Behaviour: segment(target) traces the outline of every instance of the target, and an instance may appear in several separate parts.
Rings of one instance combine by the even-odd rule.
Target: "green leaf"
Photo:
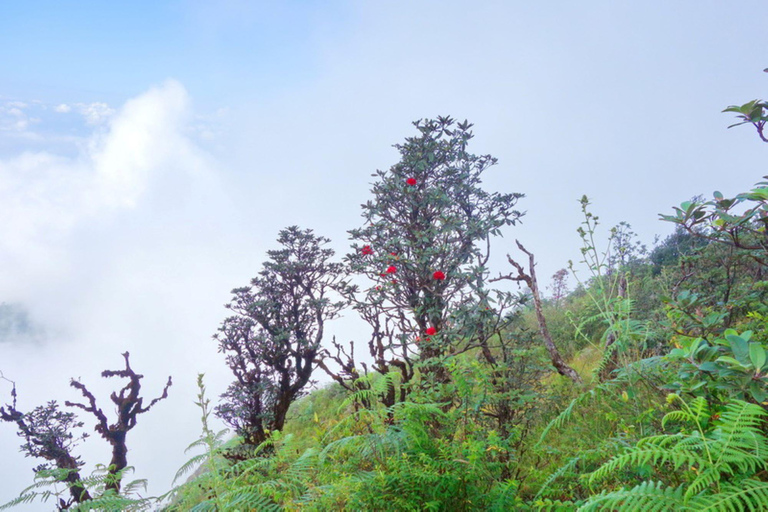
[[[727,334],[726,337],[729,343],[735,357],[741,364],[745,366],[749,365],[749,350],[748,343],[740,336],[733,334]]]
[[[761,369],[766,361],[766,352],[764,348],[758,343],[749,343],[749,355],[753,366],[757,369]]]
[[[754,381],[750,383],[749,391],[753,398],[759,403],[764,402],[768,397],[768,393],[763,385],[760,382]]]
[[[741,363],[737,360],[731,357],[727,356],[720,356],[716,361],[731,365],[743,370],[749,370],[749,368]]]
[[[709,372],[713,372],[718,371],[719,367],[716,362],[711,361],[708,361],[703,363],[698,367],[702,371]]]

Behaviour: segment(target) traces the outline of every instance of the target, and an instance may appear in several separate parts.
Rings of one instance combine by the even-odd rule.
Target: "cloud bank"
[[[110,118],[100,125],[93,123],[90,135],[72,140],[70,155],[49,151],[28,151],[0,160],[0,269],[0,301],[15,314],[6,330],[14,335],[0,338],[0,369],[18,384],[20,406],[24,411],[51,399],[74,400],[80,398],[68,385],[69,377],[80,377],[96,394],[104,411],[111,411],[108,395],[119,383],[101,379],[100,371],[122,367],[121,351],[130,350],[135,371],[146,375],[142,391],[150,398],[157,396],[169,374],[175,376],[169,399],[158,406],[129,434],[130,462],[138,467],[137,477],[150,477],[152,493],[167,490],[175,470],[183,461],[183,448],[198,435],[197,412],[192,405],[195,371],[207,372],[214,395],[227,381],[210,337],[220,320],[229,289],[242,280],[225,261],[238,238],[227,195],[215,170],[217,163],[187,134],[199,130],[200,120],[193,115],[188,94],[180,83],[170,80],[130,100],[114,112],[106,106],[91,111]],[[0,480],[5,482],[3,498],[9,497],[29,483],[34,462],[19,455],[8,457],[0,470]],[[94,436],[80,450],[90,472],[93,463],[109,461],[106,443]],[[19,442],[5,424],[0,439],[0,452],[15,455]],[[19,335],[18,321],[21,317],[33,327],[34,339]],[[68,113],[61,103],[55,108],[61,113]],[[88,431],[93,422],[84,415]],[[1,388],[0,393],[6,397],[10,389]]]

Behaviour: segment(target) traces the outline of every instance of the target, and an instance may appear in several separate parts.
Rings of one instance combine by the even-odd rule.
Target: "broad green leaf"
[[[735,334],[727,334],[726,336],[735,357],[742,365],[748,365],[750,361],[749,358],[749,349],[747,341]]]
[[[764,348],[758,343],[749,343],[749,353],[752,364],[756,369],[761,369],[766,361],[766,352]]]
[[[748,370],[749,368],[741,363],[737,360],[731,357],[727,356],[721,356],[715,361],[720,362],[737,367],[744,370]]]

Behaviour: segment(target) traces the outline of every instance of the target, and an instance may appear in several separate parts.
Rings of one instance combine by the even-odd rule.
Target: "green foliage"
[[[376,172],[372,199],[363,205],[365,226],[351,231],[354,252],[346,257],[347,268],[331,262],[326,240],[294,227],[280,233],[283,249],[274,252],[251,286],[235,290],[231,310],[217,337],[238,380],[217,409],[240,434],[233,438],[210,427],[211,406],[200,374],[198,380],[202,433],[187,449],[195,452],[175,476],[186,481],[162,497],[166,511],[322,511],[393,510],[397,511],[762,510],[768,507],[768,345],[768,282],[764,278],[768,216],[768,181],[732,199],[692,200],[667,217],[678,230],[648,254],[626,222],[610,230],[605,249],[599,249],[598,222],[585,195],[581,200],[584,219],[579,229],[584,279],[570,263],[579,285],[568,294],[564,270],[557,273],[554,297],[542,306],[553,340],[583,376],[593,369],[593,380],[581,386],[552,372],[544,349],[536,342],[534,311],[526,298],[488,288],[488,241],[520,218],[514,207],[521,195],[490,193],[480,187],[480,176],[496,159],[467,152],[471,124],[440,118],[415,122],[418,134],[397,147],[402,160],[386,172]],[[345,303],[334,298],[338,292],[372,329],[367,344],[371,357],[356,362],[353,344],[321,349],[323,322],[339,314]],[[158,500],[132,497],[143,482],[126,485],[120,495],[109,489],[111,475],[106,469],[80,483],[94,495],[86,510],[144,510]],[[8,505],[58,497],[66,472],[39,471],[37,483]],[[335,382],[302,397],[303,381],[319,365]],[[763,121],[763,103],[736,112],[747,122]],[[344,281],[347,270],[373,283],[361,292]]]
[[[649,466],[656,469],[660,481],[645,481],[631,488],[622,488],[616,491],[605,491],[590,498],[581,509],[592,510],[618,507],[625,510],[759,510],[768,502],[768,483],[755,479],[768,465],[768,441],[763,430],[766,413],[761,407],[738,400],[732,400],[714,415],[706,400],[700,396],[687,403],[676,395],[671,395],[670,400],[680,402],[683,407],[664,416],[663,424],[676,423],[680,425],[678,432],[646,437],[640,440],[635,446],[616,456],[588,475],[588,481],[592,484],[622,469]]]
[[[641,264],[641,257],[645,252],[645,248],[635,240],[635,235],[628,224],[622,223],[611,229],[608,246],[603,252],[597,248],[596,232],[600,219],[589,210],[590,200],[584,195],[580,201],[584,220],[577,231],[582,241],[582,263],[592,275],[587,283],[581,280],[573,262],[569,262],[569,267],[591,303],[594,313],[586,315],[576,323],[576,334],[591,343],[591,338],[585,333],[585,327],[596,324],[604,326],[600,340],[603,350],[603,356],[595,371],[595,375],[604,378],[621,363],[627,364],[639,358],[648,336],[646,323],[632,318],[632,302],[628,280],[634,267]]]
[[[679,343],[681,347],[671,350],[668,357],[671,361],[680,361],[679,379],[671,384],[672,389],[712,399],[725,400],[729,398],[750,399],[761,405],[768,400],[768,354],[764,343],[752,340],[752,332],[748,331],[740,334],[732,329],[726,329],[722,336],[710,341],[703,338],[683,338]]]
[[[720,192],[713,192],[713,199],[708,201],[698,200],[687,201],[674,208],[674,215],[660,215],[661,219],[676,224],[692,234],[715,242],[729,245],[743,251],[764,266],[768,265],[765,254],[768,250],[768,240],[765,236],[766,226],[768,222],[768,181],[763,181],[756,184],[752,191],[739,194],[732,198],[727,198]]]
[[[737,118],[742,121],[729,126],[729,128],[746,124],[752,124],[756,129],[760,138],[765,142],[768,142],[765,136],[764,131],[765,124],[768,119],[768,102],[756,99],[741,105],[732,105],[723,110],[723,112],[737,113]]]
[[[157,501],[155,497],[140,497],[139,490],[146,490],[146,480],[142,479],[132,481],[125,485],[119,495],[114,489],[106,487],[121,479],[134,468],[128,467],[115,473],[109,471],[107,467],[99,465],[91,476],[79,479],[73,483],[69,477],[78,471],[57,468],[41,469],[36,472],[33,484],[22,491],[18,497],[0,506],[0,510],[5,510],[21,504],[27,504],[37,501],[45,503],[54,500],[57,507],[65,507],[69,510],[80,512],[95,510],[110,512],[150,510]],[[70,506],[67,499],[72,485],[85,490],[91,495],[91,499]]]
[[[176,473],[174,483],[198,467],[202,470],[195,478],[170,491],[163,497],[170,497],[172,502],[166,511],[240,510],[240,506],[245,510],[279,510],[273,501],[258,488],[241,485],[237,477],[243,470],[241,465],[232,466],[224,456],[238,444],[238,439],[225,443],[227,429],[216,432],[210,429],[209,422],[211,413],[210,401],[206,396],[206,390],[203,380],[203,374],[199,374],[197,381],[199,391],[196,404],[201,410],[202,433],[200,437],[188,446],[187,451],[201,448],[205,451],[190,458]],[[245,463],[253,465],[253,461],[259,461],[263,459],[246,459]]]

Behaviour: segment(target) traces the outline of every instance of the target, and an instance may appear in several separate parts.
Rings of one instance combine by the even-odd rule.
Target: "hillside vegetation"
[[[30,454],[48,461],[36,474],[37,483],[13,503],[57,497],[59,509],[86,510],[375,510],[496,511],[519,510],[765,510],[768,506],[768,278],[768,181],[738,196],[686,201],[661,219],[675,225],[675,232],[649,249],[638,242],[628,223],[604,231],[587,198],[582,197],[581,259],[543,281],[524,240],[500,243],[498,235],[512,233],[522,214],[515,209],[521,194],[490,192],[482,188],[481,175],[497,161],[491,156],[470,153],[471,124],[447,118],[414,122],[417,133],[398,146],[400,162],[376,175],[360,228],[350,230],[351,252],[338,260],[323,237],[294,225],[282,231],[261,272],[247,285],[233,290],[227,317],[214,337],[234,373],[228,392],[212,403],[200,375],[201,437],[190,446],[190,461],[178,471],[179,486],[158,499],[138,497],[139,482],[122,483],[127,466],[104,465],[104,474],[81,478],[69,428],[77,419],[51,407],[24,414],[12,404],[0,409],[2,419],[16,424]],[[131,381],[118,396],[131,412],[122,435],[164,395],[143,407],[126,352],[126,370],[107,372]],[[328,324],[343,311],[354,311],[368,326],[351,345],[326,337]],[[730,108],[762,132],[763,102]],[[490,246],[509,253],[507,273],[492,276],[487,265]],[[308,393],[315,372],[325,372],[333,383]],[[234,433],[211,431],[212,413],[224,419]],[[502,291],[501,281],[519,282],[519,292]],[[72,405],[98,415],[94,402]],[[117,434],[104,422],[104,439]]]

